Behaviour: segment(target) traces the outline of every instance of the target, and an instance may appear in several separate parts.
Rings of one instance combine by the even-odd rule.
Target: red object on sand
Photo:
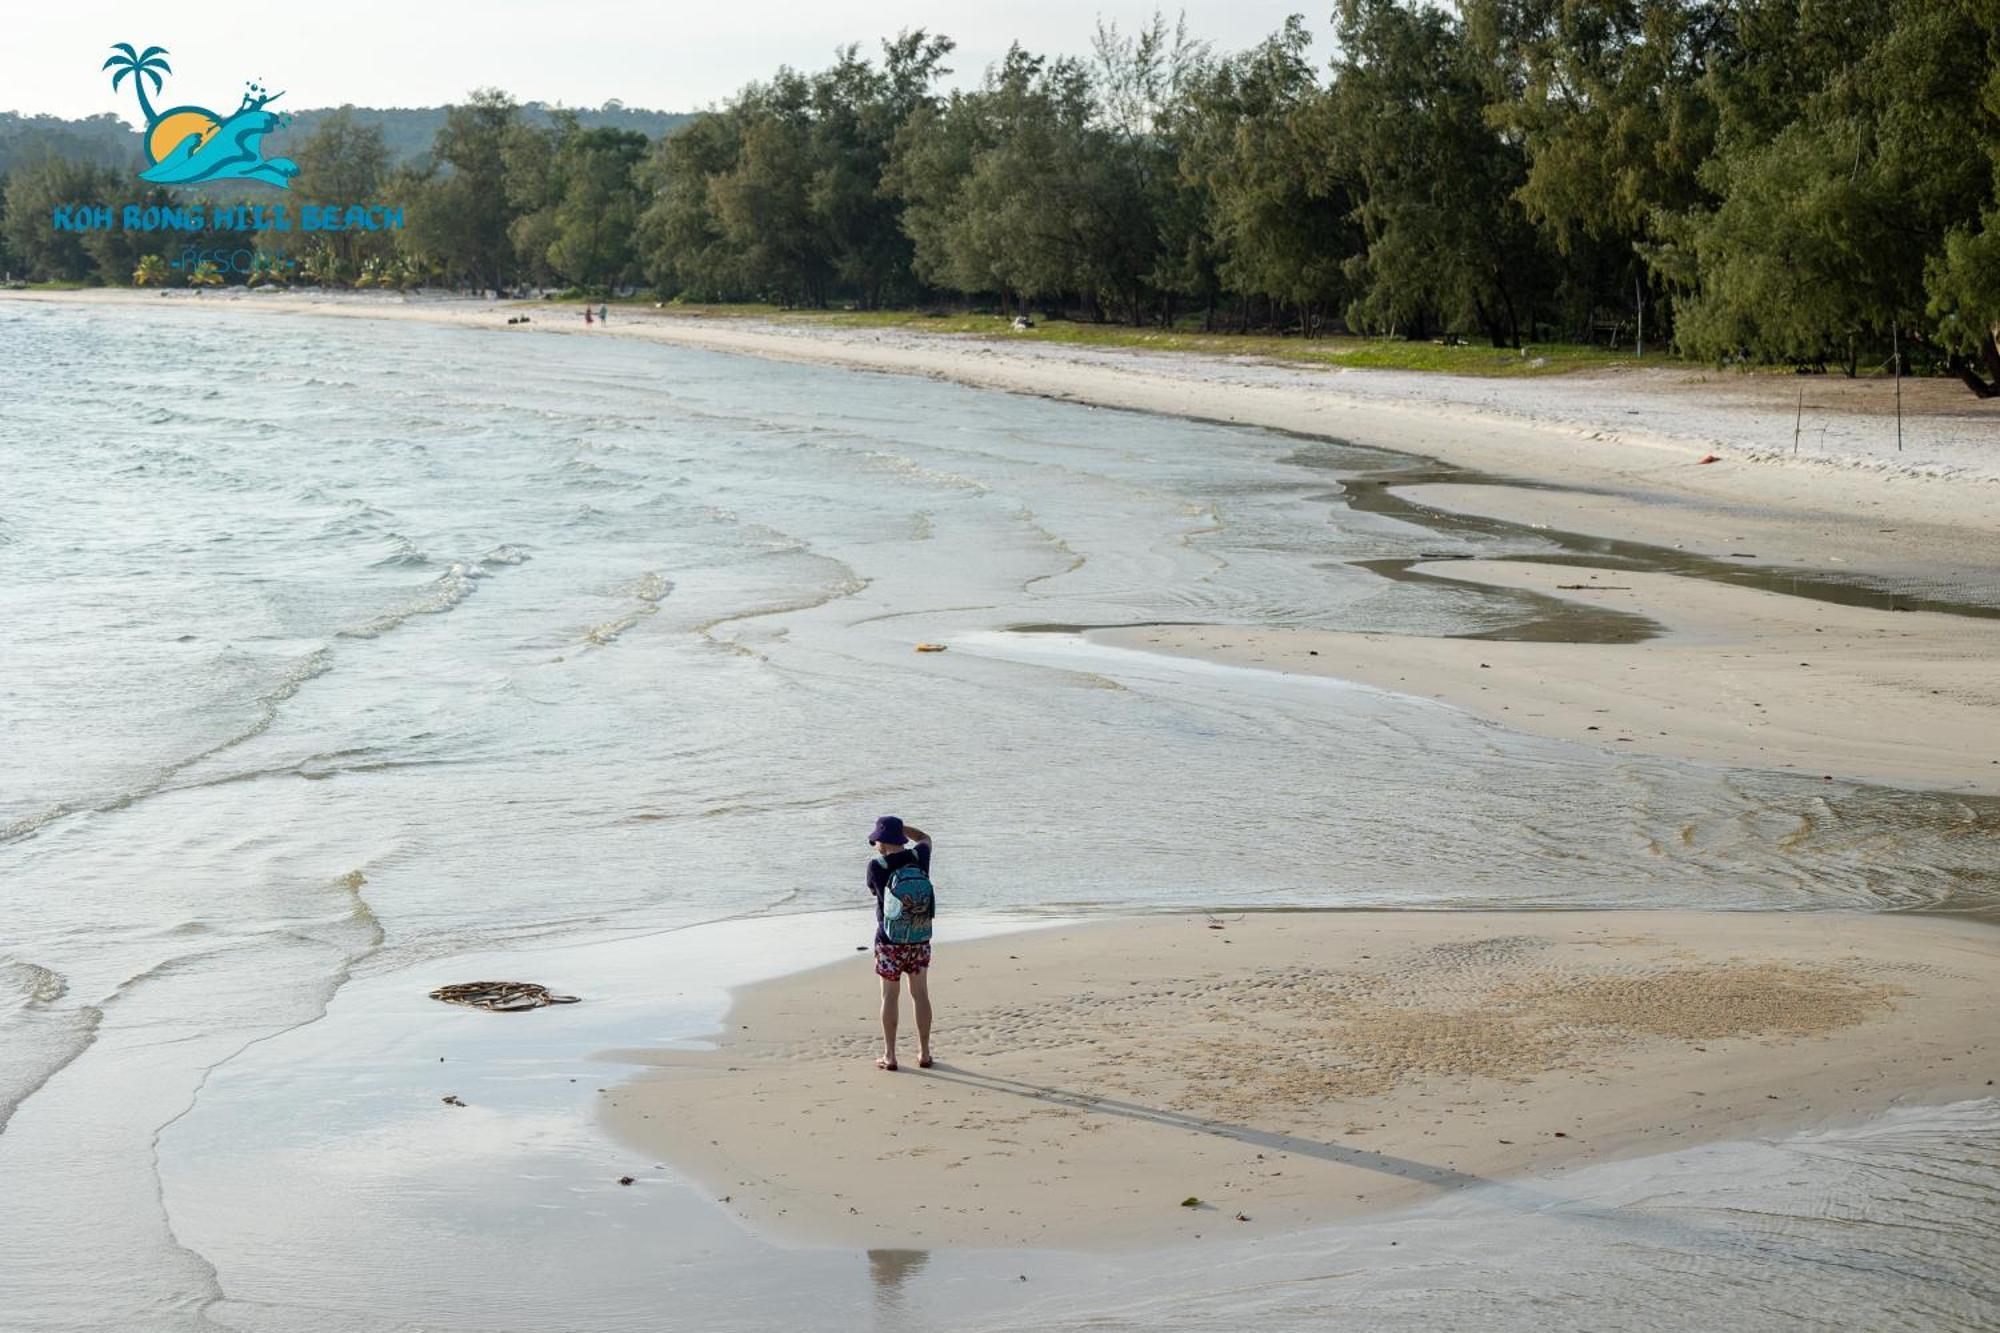
[[[1712,454],[1706,454],[1697,461],[1697,465],[1716,463],[1722,460],[1716,455]]]

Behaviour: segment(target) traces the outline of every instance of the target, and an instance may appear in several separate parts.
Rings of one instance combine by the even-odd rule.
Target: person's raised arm
[[[928,843],[932,841],[930,835],[912,825],[905,822],[904,831],[906,838],[910,843]]]

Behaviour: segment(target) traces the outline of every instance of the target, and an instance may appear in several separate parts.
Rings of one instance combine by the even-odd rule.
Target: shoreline
[[[1668,372],[1586,373],[1532,381],[1484,380],[1438,372],[1319,368],[1196,352],[1109,351],[963,335],[828,328],[620,307],[611,326],[586,328],[569,306],[548,302],[308,293],[209,295],[104,288],[70,292],[0,292],[0,302],[219,309],[266,315],[394,320],[497,332],[634,339],[729,354],[946,380],[971,387],[1348,442],[1554,488],[1671,503],[1684,548],[1724,556],[1750,526],[1775,514],[1807,526],[1822,550],[1805,553],[1831,570],[1857,566],[1894,550],[1911,563],[2000,577],[2000,554],[1965,550],[1964,536],[2000,527],[2000,456],[1985,445],[1988,429],[2000,429],[2000,406],[1960,405],[1933,424],[1947,437],[1927,463],[1925,446],[1913,446],[1907,463],[1873,438],[1874,410],[1832,415],[1869,432],[1866,444],[1789,456],[1784,448],[1749,443],[1765,434],[1768,405],[1744,406],[1732,386]],[[1627,536],[1626,512],[1577,530],[1599,536]],[[1541,492],[1533,489],[1499,502],[1519,522]],[[1447,508],[1484,514],[1477,496],[1458,495]],[[1860,560],[1824,547],[1863,541]],[[538,311],[551,318],[509,326],[507,318]],[[1696,462],[1710,448],[1728,451],[1715,465]],[[1884,534],[1896,543],[1864,542]]]
[[[1932,918],[1675,912],[1448,913],[1335,911],[1115,918],[939,947],[937,1068],[884,1074],[869,1063],[878,1040],[861,963],[848,961],[737,989],[714,1050],[616,1052],[614,1058],[658,1067],[609,1094],[602,1115],[618,1140],[666,1160],[752,1229],[784,1243],[838,1246],[1116,1251],[1295,1231],[1470,1190],[1508,1190],[1530,1205],[1542,1181],[1586,1165],[1771,1134],[1851,1125],[1890,1108],[1991,1097],[1991,1047],[2000,1018],[1977,998],[2000,949],[1991,927]]]
[[[1984,451],[1990,478],[1885,471],[1881,456],[1800,465],[1769,451],[1697,465],[1698,438],[1662,434],[1661,395],[1589,380],[1467,383],[1458,377],[1369,370],[1329,371],[1180,353],[1084,352],[1052,344],[1016,346],[970,337],[818,329],[629,311],[608,328],[588,329],[545,303],[289,294],[200,298],[199,308],[278,316],[382,319],[511,333],[617,337],[714,352],[935,379],[1092,405],[1337,439],[1484,473],[1482,482],[1395,484],[1397,495],[1422,509],[1611,541],[1635,539],[1753,571],[1885,579],[1924,591],[2000,587],[2000,454]],[[1567,716],[1645,680],[1673,692],[1612,743],[1632,752],[1977,793],[2000,793],[2000,756],[1976,753],[2000,697],[1990,621],[1936,614],[1897,614],[1888,628],[1851,608],[1671,575],[1647,575],[1642,581],[1688,630],[1675,638],[1621,649],[1601,644],[1528,644],[1379,635],[1351,637],[1352,678],[1451,704],[1521,729],[1588,741],[1590,722]],[[1276,654],[1303,668],[1314,649],[1291,630],[1213,627],[1168,640],[1103,630],[1128,646],[1249,660]],[[1811,667],[1783,687],[1757,664],[1816,661],[1836,632],[1844,641],[1840,696],[1798,692]],[[21,302],[196,308],[197,298],[108,291],[0,295]],[[1536,420],[1536,403],[1603,391],[1598,417],[1654,412],[1644,431],[1590,430],[1568,406]],[[1550,566],[1516,562],[1479,580],[1494,587],[1550,583]],[[1879,744],[1846,724],[1892,704],[1901,734]],[[1706,680],[1721,715],[1689,726],[1703,698],[1687,684]],[[1691,423],[1756,425],[1754,412],[1689,417]],[[1775,632],[1744,609],[1777,608],[1787,625]],[[509,327],[504,320],[537,310],[560,318]],[[1839,709],[1838,744],[1814,732]],[[1457,564],[1430,577],[1471,577]],[[1921,687],[1896,672],[1914,665]]]
[[[1152,626],[1084,630],[1086,642],[1290,674],[1330,676],[1431,699],[1516,730],[1616,752],[1647,753],[1711,764],[1987,796],[2000,790],[2000,621],[1927,612],[1894,612],[1813,602],[1783,594],[1616,567],[1467,559],[1414,565],[1412,573],[1488,587],[1526,590],[1597,612],[1642,617],[1665,631],[1636,643],[1589,643],[1425,637],[1280,627]]]

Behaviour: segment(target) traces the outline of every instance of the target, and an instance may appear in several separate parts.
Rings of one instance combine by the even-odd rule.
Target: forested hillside
[[[137,168],[141,163],[139,137],[124,119],[109,112],[78,120],[0,111],[0,179],[44,157],[53,156],[77,162]],[[348,107],[298,110],[290,114],[290,122],[267,138],[271,156],[289,156],[337,111],[345,111],[356,123],[379,126],[392,163],[414,162],[430,150],[446,117],[446,107],[396,108]],[[598,108],[576,109],[577,123],[586,128],[605,127],[662,137],[693,118],[686,113],[645,110],[610,102]],[[525,123],[551,125],[557,109],[533,101],[520,107]]]
[[[1688,357],[1860,369],[1899,351],[1910,368],[1954,374],[1983,396],[2000,388],[2000,0],[1460,0],[1453,8],[1395,0],[1340,0],[1328,27],[1296,18],[1250,50],[1221,52],[1162,20],[1135,34],[1103,29],[1088,54],[1043,55],[1016,48],[968,89],[940,92],[954,44],[924,31],[889,39],[872,58],[851,47],[821,71],[780,70],[669,134],[524,106],[489,90],[447,110],[420,157],[358,110],[294,126],[299,202],[382,197],[406,206],[403,232],[287,240],[298,266],[260,281],[655,289],[663,298],[873,307],[949,301],[1144,324],[1478,338],[1506,348],[1534,340],[1670,339]],[[130,179],[71,164],[16,169],[5,190],[6,263],[41,277],[131,281],[139,255],[123,236],[50,239],[46,220],[52,200],[131,196]]]

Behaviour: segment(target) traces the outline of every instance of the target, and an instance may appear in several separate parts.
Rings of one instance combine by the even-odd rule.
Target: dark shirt
[[[902,866],[916,864],[928,876],[931,852],[931,842],[923,841],[911,847],[891,853],[886,859],[871,857],[866,864],[866,883],[874,897],[877,926],[875,942],[879,944],[890,943],[883,929],[883,896],[891,873]]]

